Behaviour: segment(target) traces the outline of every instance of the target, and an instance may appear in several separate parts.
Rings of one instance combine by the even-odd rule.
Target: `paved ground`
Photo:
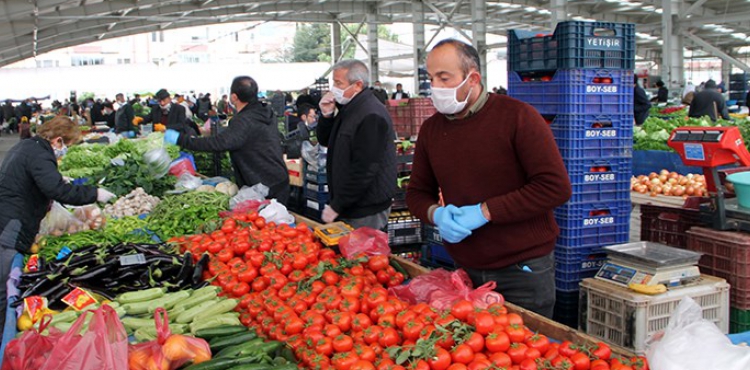
[[[0,164],[1,164],[6,154],[10,149],[13,146],[20,140],[18,134],[11,134],[13,135],[3,133],[0,137]]]

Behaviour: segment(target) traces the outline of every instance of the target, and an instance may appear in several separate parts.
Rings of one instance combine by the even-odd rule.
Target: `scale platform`
[[[610,246],[602,248],[608,253],[608,258],[597,274],[595,278],[626,287],[632,283],[651,285],[663,284],[669,287],[675,287],[687,284],[698,278],[700,274],[699,268],[696,266],[701,256],[700,253],[671,247],[666,245],[650,242],[638,242]]]

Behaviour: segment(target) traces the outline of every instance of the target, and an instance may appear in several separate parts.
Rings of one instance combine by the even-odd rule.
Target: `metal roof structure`
[[[0,5],[0,66],[60,48],[128,35],[185,27],[231,22],[265,21],[348,23],[395,23],[402,22],[453,27],[463,32],[484,30],[488,33],[505,35],[508,29],[550,30],[555,23],[566,19],[629,22],[637,24],[637,48],[639,57],[675,66],[683,48],[699,50],[721,57],[741,68],[742,63],[733,58],[750,39],[750,2],[743,0],[508,0],[301,0],[260,1],[256,0],[5,0]]]

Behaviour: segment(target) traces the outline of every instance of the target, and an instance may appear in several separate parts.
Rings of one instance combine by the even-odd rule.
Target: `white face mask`
[[[473,88],[470,89],[464,101],[459,102],[456,95],[458,90],[467,82],[471,74],[469,74],[463,82],[454,88],[442,88],[432,87],[432,94],[431,99],[437,111],[444,114],[455,114],[462,111],[467,104]]]
[[[345,92],[353,86],[355,85],[353,84],[344,89],[341,89],[335,86],[331,86],[331,92],[333,93],[335,101],[341,105],[345,105],[349,103],[353,97],[353,96],[348,98],[344,96]]]

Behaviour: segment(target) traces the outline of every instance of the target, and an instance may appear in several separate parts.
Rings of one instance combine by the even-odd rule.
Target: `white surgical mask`
[[[432,94],[431,99],[437,111],[444,114],[455,114],[462,111],[467,104],[472,89],[470,89],[464,101],[459,102],[456,95],[459,88],[461,88],[469,79],[470,73],[463,82],[454,88],[442,88],[432,87]]]
[[[353,84],[344,89],[341,89],[335,86],[331,86],[331,92],[333,93],[335,101],[341,105],[345,105],[349,103],[353,97],[348,98],[344,96],[345,92],[353,86],[355,85]]]

